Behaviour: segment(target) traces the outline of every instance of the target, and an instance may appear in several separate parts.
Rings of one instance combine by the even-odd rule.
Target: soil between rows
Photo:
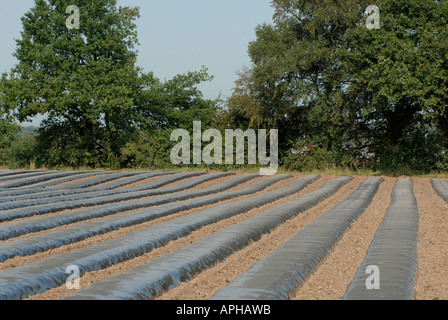
[[[44,189],[48,189],[48,191],[51,191],[55,189],[62,188],[66,187],[79,182],[88,181],[89,179],[98,178],[106,176],[106,174],[101,174],[99,175],[91,176],[69,181],[52,186],[45,187]]]
[[[349,284],[363,260],[374,236],[389,206],[391,193],[397,178],[385,178],[371,204],[341,239],[325,259],[291,298],[295,300],[338,300],[342,298]],[[308,224],[314,221],[353,192],[366,177],[355,177],[355,179],[340,189],[336,194],[278,227],[270,233],[211,268],[202,272],[186,283],[182,283],[174,289],[163,293],[157,300],[206,300],[228,283],[249,269],[253,264],[262,259],[293,236]],[[420,218],[418,252],[418,275],[415,287],[416,300],[444,300],[448,298],[448,205],[433,189],[429,178],[414,178],[414,192],[417,199]],[[319,180],[296,194],[256,209],[202,228],[185,237],[172,242],[147,254],[100,271],[87,273],[80,278],[82,288],[124,272],[147,262],[184,247],[222,229],[245,220],[250,217],[317,189],[335,176],[322,176]],[[124,228],[70,245],[28,257],[18,257],[0,264],[0,272],[15,267],[28,264],[63,253],[86,247],[125,235],[165,221],[213,207],[232,202],[286,186],[291,180],[304,176],[300,174],[293,174],[293,178],[283,180],[256,194],[219,202],[215,204],[185,211],[135,226]],[[63,286],[29,298],[26,300],[54,300],[77,292]],[[203,183],[189,190],[206,189],[233,176],[229,176]],[[240,189],[266,177],[261,177],[240,185],[230,190]],[[59,229],[59,228],[23,236],[27,237]],[[93,221],[103,219],[98,218],[81,222]],[[76,225],[70,224],[61,228]]]
[[[323,262],[319,265],[317,269],[296,292],[292,297],[293,300],[340,300],[344,295],[350,283],[364,259],[371,242],[377,230],[383,219],[390,204],[391,196],[396,179],[390,178],[385,178],[371,204],[359,218],[358,220],[353,223],[352,228],[346,231],[343,236]]]
[[[222,229],[242,221],[260,212],[260,210],[266,210],[275,206],[293,199],[307,191],[302,189],[302,191],[287,198],[279,200],[264,206],[259,209],[255,209],[248,212],[204,227],[194,232],[188,236],[171,242],[165,246],[154,250],[146,254],[128,261],[110,267],[106,269],[88,273],[81,276],[80,281],[81,285],[81,289],[87,287],[93,283],[109,278],[117,274],[125,272],[137,266],[144,264],[165,254],[182,248]],[[54,300],[75,293],[77,290],[68,290],[64,284],[58,288],[53,289],[41,294],[30,297],[26,300]],[[294,174],[292,178],[280,181],[262,191],[249,196],[240,197],[220,202],[219,205],[236,201],[284,187],[295,179],[302,177],[300,174]],[[203,207],[182,212],[176,215],[176,217],[181,216],[203,210],[217,205],[212,205]],[[315,183],[317,186],[310,185],[315,189],[328,179],[322,179]],[[153,221],[153,225],[163,221]],[[138,228],[143,230],[143,227]]]
[[[90,246],[117,238],[125,235],[129,233],[138,231],[146,228],[150,226],[193,213],[198,211],[217,206],[237,200],[244,199],[251,196],[244,196],[237,198],[219,202],[205,206],[184,211],[164,217],[136,225],[121,228],[118,230],[95,236],[78,242],[25,257],[16,257],[8,260],[0,264],[0,272],[16,267],[32,263],[51,257]],[[58,227],[52,229],[25,235],[0,242],[10,242],[24,238],[32,237],[38,235],[64,229],[84,223],[101,220],[105,217],[99,217],[101,218],[91,219]],[[207,188],[228,179],[230,177],[223,177],[212,181],[209,181],[188,190],[193,191]],[[248,186],[251,182],[246,182],[228,190],[236,190],[244,188]],[[121,212],[114,215],[115,216],[136,212],[143,209],[138,209]],[[259,177],[252,181],[257,181],[266,177]],[[276,184],[265,190],[270,190],[276,187]],[[286,183],[282,181],[278,185]],[[262,191],[256,194],[264,192]],[[31,220],[32,218],[26,219]]]
[[[252,265],[265,257],[274,250],[278,248],[308,224],[314,221],[331,208],[341,202],[353,192],[364,179],[358,177],[343,187],[334,195],[278,227],[268,234],[262,236],[260,240],[252,244],[228,258],[214,267],[206,270],[191,280],[178,286],[174,289],[167,292],[158,297],[159,300],[203,300],[208,299],[216,292],[238,276],[249,269]],[[303,190],[301,194],[311,192],[315,190],[333,177],[324,176],[315,185],[310,186],[308,190]],[[256,209],[257,213],[266,210],[262,207],[261,210]]]
[[[416,300],[448,300],[448,205],[434,190],[429,179],[415,178],[414,180],[414,192],[417,199],[420,218],[419,233],[419,242],[417,246],[418,260],[418,273],[416,283]]]
[[[204,182],[194,187],[185,189],[181,191],[172,192],[168,194],[160,195],[156,195],[121,201],[114,203],[119,204],[128,203],[133,201],[150,199],[155,197],[167,195],[174,195],[183,192],[187,191],[191,191],[202,190],[215,185],[231,178],[231,176],[226,176],[213,180]],[[87,207],[80,207],[72,209],[66,209],[49,213],[37,215],[29,217],[19,218],[9,221],[0,222],[0,226],[5,225],[11,223],[26,221],[31,221],[36,218],[54,216],[64,213],[91,208],[94,208],[94,206],[89,206]],[[99,218],[84,220],[80,222],[66,225],[51,229],[51,230],[34,233],[29,235],[25,235],[11,239],[5,240],[0,240],[0,243],[4,242],[13,241],[21,238],[35,235],[44,232],[48,232],[54,230],[61,229],[80,223],[101,219],[103,217]],[[251,182],[247,182],[238,186],[228,190],[228,191],[237,190],[236,188],[247,186]],[[169,187],[173,187],[177,184],[190,179],[188,178],[173,183],[169,183]],[[136,211],[141,209],[135,209],[137,210],[124,211],[116,214],[118,215],[135,211]],[[264,178],[262,177],[251,180],[253,181],[257,181]],[[158,180],[163,177],[157,177]],[[32,208],[30,207],[25,207],[22,209],[28,208]],[[163,189],[168,187],[168,186],[164,186]],[[112,204],[110,202],[105,204]],[[92,200],[93,198],[89,199]]]

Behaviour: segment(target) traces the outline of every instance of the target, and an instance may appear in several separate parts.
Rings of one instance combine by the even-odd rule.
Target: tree
[[[246,110],[246,114],[253,126],[260,128],[279,128],[280,147],[284,152],[296,142],[307,141],[326,149],[339,151],[342,147],[342,135],[347,130],[346,111],[341,97],[343,70],[336,54],[346,31],[360,20],[360,1],[354,2],[350,0],[337,1],[327,0],[309,1],[287,0],[275,0],[271,2],[275,11],[272,25],[263,24],[257,27],[256,32],[257,39],[249,44],[249,54],[253,64],[250,80],[250,87],[246,86],[252,93],[245,98],[251,99],[250,105],[257,107],[244,109],[243,102],[239,94],[241,90],[237,87],[229,103],[236,110],[235,104],[240,104],[240,108]]]
[[[23,121],[39,114],[48,116],[48,120],[44,122],[41,137],[48,148],[47,156],[54,152],[71,153],[71,158],[65,160],[73,165],[101,166],[105,164],[112,164],[120,156],[120,150],[128,140],[134,128],[136,103],[140,90],[145,84],[140,74],[140,70],[135,66],[136,54],[133,50],[137,42],[137,33],[134,21],[139,15],[139,8],[117,7],[116,0],[76,1],[80,11],[80,29],[69,29],[66,25],[67,16],[66,9],[73,2],[69,0],[35,0],[35,6],[22,18],[23,28],[14,56],[20,61],[8,75],[3,75],[4,85],[0,99],[1,107],[8,110],[13,110],[18,120]],[[50,132],[57,135],[44,135]]]
[[[205,81],[210,81],[213,77],[209,76],[205,67],[199,71],[176,75],[173,79],[163,82],[158,79],[151,73],[144,76],[146,87],[140,92],[137,107],[138,114],[137,127],[136,131],[123,150],[123,161],[126,166],[142,168],[171,167],[170,150],[176,144],[169,139],[173,129],[185,129],[192,133],[193,121],[201,121],[204,130],[214,126],[217,115],[217,100],[204,99],[198,85]]]
[[[433,131],[437,123],[446,129],[446,120],[448,85],[448,2],[431,0],[382,0],[374,2],[380,9],[381,24],[379,30],[368,30],[363,19],[357,26],[348,29],[337,54],[346,71],[344,95],[346,103],[351,103],[357,130],[357,137],[363,136],[364,145],[358,141],[358,147],[367,146],[383,160],[389,157],[397,157],[396,162],[410,162],[409,153],[411,146],[414,154],[421,154],[425,162],[432,161],[437,155],[423,153],[428,135]],[[419,144],[415,144],[415,131],[420,133]],[[447,147],[442,144],[438,147]]]
[[[208,74],[207,68],[203,67],[200,71],[177,75],[172,79],[162,82],[151,74],[146,76],[145,80],[148,85],[142,90],[140,102],[137,109],[140,117],[139,126],[150,131],[151,134],[166,130],[181,128],[182,129],[192,129],[193,121],[201,121],[204,127],[211,126],[215,118],[217,109],[217,100],[204,99],[202,92],[198,89],[198,85],[205,81],[210,81],[214,78]]]
[[[427,164],[435,165],[437,159],[430,159],[432,150],[448,148],[447,139],[437,139],[439,127],[448,138],[448,112],[447,108],[448,72],[447,60],[448,56],[448,2],[432,0],[380,0],[376,1],[328,0],[272,0],[274,10],[273,25],[263,24],[256,28],[256,40],[249,44],[249,54],[253,64],[250,72],[242,75],[233,95],[229,100],[227,117],[233,120],[246,118],[250,124],[260,127],[280,129],[280,147],[284,156],[293,153],[295,159],[303,153],[317,154],[328,163],[341,164],[350,162],[350,157],[362,161],[366,159],[419,164],[414,168],[428,168]],[[374,4],[380,8],[380,29],[368,29],[366,8]],[[416,143],[418,135],[423,140],[421,149]],[[315,147],[313,152],[306,151],[310,145]],[[432,145],[436,140],[441,140],[437,146]],[[411,152],[419,156],[409,158]]]
[[[14,123],[8,110],[0,108],[0,165],[7,165],[8,163],[7,155],[12,144],[16,136],[20,130],[20,126]],[[3,95],[2,93],[5,82],[3,79],[0,79],[0,100]]]
[[[254,86],[253,75],[253,70],[244,66],[242,70],[236,72],[238,78],[235,82],[235,87],[233,90],[232,96],[227,99],[225,106],[216,122],[221,130],[236,128],[243,128],[256,127],[262,123],[261,118],[262,118],[259,112],[261,109],[255,99],[256,90]]]
[[[8,157],[9,151],[14,142],[16,136],[20,130],[19,126],[4,118],[0,117],[0,165],[8,165]]]

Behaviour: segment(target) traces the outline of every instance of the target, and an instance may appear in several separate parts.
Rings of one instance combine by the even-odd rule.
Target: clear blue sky
[[[118,5],[125,6],[139,6],[141,17],[137,22],[140,47],[137,48],[139,53],[138,65],[146,71],[153,71],[159,79],[170,79],[177,74],[189,71],[199,71],[203,64],[214,77],[213,82],[199,86],[207,99],[216,99],[221,92],[224,97],[230,96],[234,83],[237,78],[235,72],[245,66],[251,65],[247,52],[249,42],[255,40],[255,27],[260,24],[272,22],[273,9],[270,4],[271,0],[118,0]],[[34,0],[1,0],[2,8],[0,12],[0,72],[9,71],[16,61],[12,54],[15,49],[15,39],[19,38],[22,27],[20,18],[34,5]],[[73,5],[78,1],[73,0]]]

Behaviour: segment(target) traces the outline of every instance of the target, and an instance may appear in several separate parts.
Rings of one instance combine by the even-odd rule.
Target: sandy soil
[[[202,228],[194,232],[189,236],[170,242],[166,246],[156,249],[149,253],[128,261],[119,264],[103,270],[87,273],[80,277],[81,288],[87,287],[91,284],[100,281],[131,269],[135,267],[146,263],[167,253],[184,247],[207,236],[216,232],[226,227],[242,221],[256,214],[261,210],[273,207],[289,200],[293,197],[298,195],[294,195],[287,198],[276,201],[259,209],[252,210],[244,214],[236,216]],[[29,298],[29,300],[52,300],[61,298],[61,297],[73,294],[76,290],[68,290],[63,286],[48,291],[43,294],[37,295]],[[295,174],[292,178],[280,181],[261,192],[254,194],[255,195],[274,190],[284,187],[295,179],[303,175]],[[162,218],[164,222],[169,218],[174,218],[209,208],[216,205],[212,205],[182,212],[173,216]],[[223,204],[233,202],[250,196],[245,196],[225,201],[218,204]],[[162,222],[163,221],[159,219],[147,224],[147,226]],[[142,229],[141,224],[136,228]]]
[[[419,242],[417,247],[418,253],[418,273],[415,290],[417,300],[448,300],[448,205],[433,189],[429,179],[414,179],[414,193],[417,199],[420,217],[419,228]]]
[[[235,199],[223,201],[213,204],[181,212],[144,223],[124,228],[104,234],[92,237],[79,242],[40,253],[25,257],[16,257],[0,264],[0,272],[12,268],[42,260],[59,254],[68,252],[100,243],[119,237],[131,232],[135,232],[156,224],[164,222],[175,218],[193,213],[202,210],[234,201]],[[29,234],[14,238],[4,241],[0,241],[0,243],[14,241],[16,240],[67,228],[73,226],[88,222],[104,219],[102,218],[91,219],[54,228],[53,229]],[[228,179],[228,177],[224,177],[215,180],[206,182],[189,190],[197,190],[208,187]],[[236,187],[232,188],[232,190],[242,189],[248,186],[251,182],[247,182]],[[116,216],[130,213],[138,211],[143,209],[137,209],[134,210],[117,213]],[[237,199],[243,199],[249,197],[247,196],[236,198]],[[264,179],[265,177],[257,178],[256,180]],[[33,218],[28,218],[26,219],[30,220]],[[274,186],[269,187],[273,188]]]
[[[304,284],[291,298],[297,300],[341,300],[347,289],[347,288],[365,257],[371,242],[378,228],[381,223],[390,204],[390,198],[396,179],[390,178],[385,178],[371,204],[361,216],[343,236],[333,250],[327,257],[318,267],[314,274],[309,277]]]
[[[47,189],[51,190],[65,187],[70,185],[76,183],[89,180],[90,179],[101,177],[106,175],[104,174],[100,174],[102,175],[96,175],[73,180],[55,185],[46,187],[45,189]]]
[[[334,195],[312,208],[300,214],[286,223],[280,226],[269,234],[265,235],[258,241],[233,255],[213,268],[206,270],[188,282],[180,284],[178,287],[161,295],[158,299],[163,300],[201,300],[209,298],[221,288],[247,270],[255,263],[262,259],[293,236],[308,224],[315,220],[332,207],[343,201],[346,197],[356,189],[364,178],[355,178],[354,180],[343,187]],[[308,190],[303,190],[302,193],[314,191],[324,183],[329,180],[329,177],[325,177],[317,184],[310,186]],[[261,208],[258,212],[267,209]]]
[[[341,239],[326,258],[291,298],[297,300],[337,300],[341,299],[363,260],[390,203],[390,196],[397,178],[385,178],[372,203]],[[213,267],[202,272],[189,281],[181,284],[176,288],[162,294],[158,300],[201,300],[210,298],[216,292],[288,240],[307,225],[341,202],[356,189],[366,177],[356,177],[353,181],[344,186],[333,196],[278,227],[270,233]],[[448,204],[434,192],[429,179],[414,178],[414,190],[418,203],[420,219],[418,251],[418,276],[415,287],[417,300],[448,300]],[[314,191],[336,176],[322,176],[322,178],[296,194],[242,214],[204,227],[183,238],[171,242],[149,253],[106,269],[85,274],[80,279],[81,287],[85,288],[91,284],[111,277],[186,246],[218,231],[247,219],[306,193]],[[123,236],[163,222],[210,208],[254,196],[249,195],[182,212],[141,224],[100,235],[66,246],[27,257],[18,257],[0,264],[0,272],[19,266],[28,264],[61,254],[90,246]],[[63,286],[29,298],[29,300],[53,300],[75,293]],[[292,178],[281,181],[254,195],[281,188],[303,175],[294,173]],[[189,190],[205,189],[235,176],[229,176],[203,183]],[[267,177],[260,177],[235,187],[230,190],[241,189]],[[49,232],[45,231],[7,240],[12,241],[22,238]],[[49,231],[67,228],[63,226]],[[30,220],[34,217],[13,221]],[[62,211],[50,215],[56,215],[66,211]],[[103,219],[99,218],[86,221],[93,221]],[[148,181],[139,181],[137,185]]]
[[[14,219],[13,221],[8,221],[0,222],[0,226],[6,224],[13,222],[19,222],[29,220],[33,220],[34,218],[41,217],[55,216],[63,213],[90,208],[94,207],[77,207],[79,208],[61,210],[59,211],[27,217]],[[223,177],[211,181],[207,181],[196,186],[192,188],[188,188],[180,191],[169,193],[171,195],[186,191],[192,191],[196,190],[205,189],[209,187],[229,179],[229,177]],[[153,195],[155,196],[142,197],[137,199],[133,199],[122,201],[116,202],[117,204],[121,203],[121,204],[138,200],[143,200],[165,195]],[[234,190],[232,189],[243,187],[249,185],[246,183],[238,186],[228,190]],[[131,211],[126,211],[115,214],[118,215],[136,211],[135,209]],[[62,228],[72,225],[72,224],[67,225],[52,229],[52,230],[56,230]],[[188,179],[183,180],[174,182],[175,183],[169,184],[172,186],[183,181]],[[98,219],[91,219],[89,220],[85,220],[79,223],[96,220]],[[20,239],[20,237],[15,238],[7,240],[5,241],[12,241],[16,239]],[[257,178],[252,181],[257,181],[263,178]],[[39,233],[34,233],[34,235]],[[0,243],[2,242],[0,239]],[[27,237],[26,236],[21,237]]]

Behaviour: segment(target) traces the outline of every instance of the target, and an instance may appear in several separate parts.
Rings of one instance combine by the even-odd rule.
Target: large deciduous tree
[[[365,157],[383,160],[396,153],[396,162],[417,162],[435,165],[434,150],[447,144],[433,145],[437,127],[448,133],[447,99],[448,95],[448,1],[426,0],[272,0],[274,11],[273,24],[263,24],[256,28],[256,40],[249,44],[249,54],[253,64],[249,73],[242,74],[233,95],[228,101],[229,111],[227,117],[238,119],[245,118],[248,123],[259,127],[276,128],[280,130],[280,148],[286,152],[291,146],[290,142],[297,143],[292,151],[296,154],[311,144],[336,156],[331,161],[338,162],[345,155],[353,156],[359,160]],[[380,9],[380,29],[367,28],[368,14],[365,9],[374,4]]]
[[[325,0],[310,1],[300,0],[275,0],[271,2],[275,10],[272,25],[264,24],[257,27],[256,32],[257,39],[249,44],[249,54],[253,64],[250,76],[250,94],[245,98],[253,101],[249,104],[245,102],[242,108],[249,105],[257,106],[246,110],[245,114],[253,126],[279,129],[280,149],[285,150],[298,140],[309,141],[331,150],[339,150],[342,146],[341,136],[348,126],[345,116],[347,112],[341,94],[344,76],[344,71],[337,56],[337,50],[341,45],[345,32],[359,21],[364,1],[341,0],[337,1]],[[229,101],[230,108],[237,109],[236,104],[243,101],[240,94],[242,90],[237,87],[233,96]],[[240,82],[245,80],[241,77]]]
[[[339,48],[338,56],[346,71],[346,82],[345,99],[356,116],[356,122],[361,130],[357,131],[366,137],[373,151],[382,157],[387,157],[391,150],[403,149],[412,133],[428,125],[434,128],[438,124],[445,126],[448,94],[448,2],[431,0],[379,0],[374,3],[380,10],[380,29],[368,30],[362,22],[345,33],[343,45]],[[425,131],[421,130],[420,149],[424,149]]]
[[[136,53],[133,49],[137,43],[137,33],[134,21],[139,15],[139,8],[117,7],[117,0],[35,0],[35,6],[22,18],[23,30],[14,55],[19,62],[8,75],[2,75],[3,92],[0,98],[2,109],[12,110],[20,122],[38,115],[46,115],[48,119],[44,122],[41,136],[43,145],[50,156],[66,157],[64,164],[97,166],[111,163],[116,160],[120,153],[120,149],[126,142],[133,130],[136,102],[145,84],[136,65]],[[67,27],[66,21],[69,16],[66,12],[67,6],[76,4],[80,11],[80,22],[79,29]]]

